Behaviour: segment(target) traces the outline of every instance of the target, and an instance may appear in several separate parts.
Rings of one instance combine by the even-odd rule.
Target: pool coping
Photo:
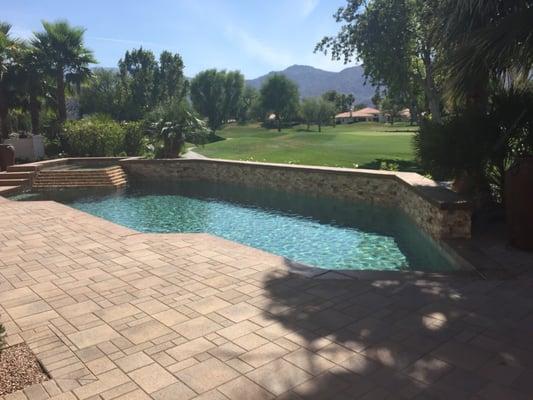
[[[386,179],[392,179],[408,187],[432,204],[443,210],[468,210],[472,207],[471,203],[460,195],[440,185],[434,181],[417,173],[412,172],[390,171],[366,169],[333,167],[279,163],[269,163],[211,158],[201,159],[174,158],[170,159],[149,159],[141,157],[129,157],[69,157],[35,162],[21,165],[32,167],[38,170],[48,167],[76,162],[92,163],[105,162],[114,162],[118,165],[141,163],[145,164],[188,163],[221,163],[233,165],[242,165],[255,166],[273,169],[291,169],[303,171],[310,173],[326,173],[348,175],[356,175],[367,177]]]
[[[149,159],[137,157],[123,158],[118,161],[118,165],[137,164],[137,163],[148,164],[163,164],[180,162],[185,164],[190,163],[201,163],[205,164],[214,163],[221,163],[238,166],[241,165],[254,166],[271,169],[291,169],[303,171],[310,173],[326,173],[346,175],[350,176],[355,175],[383,179],[391,179],[400,183],[413,190],[423,198],[440,209],[445,210],[470,210],[472,207],[471,203],[460,195],[440,185],[436,182],[419,174],[412,172],[404,172],[364,169],[344,168],[294,164],[272,163],[218,159],[213,158],[203,159],[188,159],[184,158],[164,159]]]

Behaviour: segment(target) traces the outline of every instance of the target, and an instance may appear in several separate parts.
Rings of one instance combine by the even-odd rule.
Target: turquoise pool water
[[[142,232],[206,232],[276,254],[301,263],[328,269],[374,270],[421,270],[440,271],[453,269],[452,265],[432,241],[416,228],[399,210],[362,203],[356,204],[329,198],[313,197],[297,194],[202,182],[185,182],[171,187],[133,186],[118,192],[68,191],[19,195],[16,200],[51,199],[67,204],[75,208]]]

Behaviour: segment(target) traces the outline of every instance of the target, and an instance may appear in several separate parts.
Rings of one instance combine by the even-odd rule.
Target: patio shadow
[[[267,318],[271,318],[288,339],[306,348],[284,357],[316,377],[293,388],[287,398],[306,399],[356,399],[367,395],[371,398],[469,398],[496,390],[510,398],[527,398],[519,377],[521,371],[515,370],[516,365],[524,368],[533,364],[533,343],[521,335],[528,323],[522,318],[533,310],[532,301],[521,302],[509,292],[492,290],[498,286],[497,282],[463,279],[408,280],[396,279],[362,281],[345,279],[309,279],[290,273],[274,273],[265,281],[268,303],[263,307]],[[498,368],[516,372],[515,381],[493,383],[493,371]],[[523,285],[517,294],[525,294],[527,285]]]

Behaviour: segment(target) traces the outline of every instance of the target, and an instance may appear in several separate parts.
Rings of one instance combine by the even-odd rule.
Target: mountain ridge
[[[246,80],[246,84],[257,89],[259,89],[266,79],[273,74],[282,74],[297,84],[301,98],[314,97],[319,96],[329,90],[334,90],[341,93],[354,95],[356,103],[364,103],[368,105],[372,104],[371,99],[375,92],[375,88],[369,84],[365,84],[364,71],[362,66],[356,66],[348,67],[338,72],[328,71],[306,65],[299,65],[295,64],[281,71],[272,71],[254,79],[250,79]]]

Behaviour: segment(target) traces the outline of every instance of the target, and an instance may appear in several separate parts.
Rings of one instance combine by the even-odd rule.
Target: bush
[[[68,154],[72,156],[90,156],[95,157],[116,156],[125,151],[125,133],[126,129],[119,123],[105,116],[99,116],[97,115],[74,121],[67,121],[64,125],[62,131],[62,137],[65,149]]]
[[[49,157],[59,157],[63,151],[62,145],[60,140],[58,139],[49,139],[45,136],[44,142],[44,146],[45,154]]]
[[[183,100],[173,100],[161,104],[151,112],[148,118],[152,122],[150,128],[152,135],[152,147],[155,158],[171,158],[178,157],[185,147],[186,142],[192,143],[198,145],[205,144],[210,132],[206,125],[192,109],[187,101]]]
[[[487,120],[481,113],[465,113],[447,118],[442,124],[427,120],[421,121],[419,130],[414,139],[415,152],[423,169],[439,180],[457,177],[466,172],[476,175],[483,171],[487,156],[490,151],[490,146],[494,143],[493,130],[491,130]]]
[[[415,152],[422,167],[437,179],[468,177],[473,178],[477,191],[488,190],[494,201],[501,202],[503,195],[505,172],[514,161],[533,154],[533,90],[521,91],[510,89],[499,91],[492,96],[488,111],[466,110],[461,113],[448,117],[440,124],[429,121],[422,121],[419,131],[414,138]]]
[[[123,151],[130,156],[136,156],[142,154],[145,146],[145,142],[144,133],[145,130],[143,122],[126,122],[122,124],[124,131],[124,147]]]

